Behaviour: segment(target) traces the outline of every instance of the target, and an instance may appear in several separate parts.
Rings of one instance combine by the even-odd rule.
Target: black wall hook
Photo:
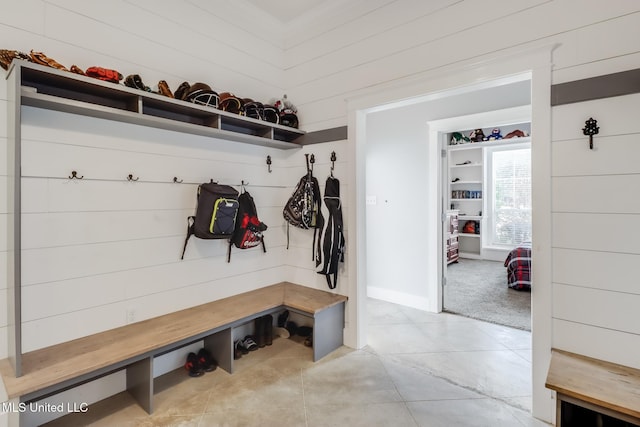
[[[77,175],[77,171],[73,170],[75,171],[72,171],[70,176],[67,178],[72,179],[82,179],[85,177],[83,176],[79,176]]]
[[[335,160],[336,162],[337,158],[335,151],[332,151],[330,159],[332,163],[330,171],[331,170],[330,174],[332,178],[333,177],[333,173],[335,165]]]
[[[593,119],[594,118],[590,118],[586,121],[585,122],[585,126],[582,130],[584,135],[588,135],[589,137],[589,148],[593,150],[593,135],[597,135],[599,132],[599,128],[597,125],[597,120]]]
[[[183,181],[182,179],[180,180],[179,181],[177,177],[174,177],[173,180],[174,183],[182,183]]]
[[[271,167],[272,162],[271,157],[272,156],[268,155],[266,161],[267,166],[268,164],[268,172],[270,173],[272,172]]]
[[[133,176],[134,175],[130,174],[127,176],[127,180],[130,181],[138,181],[139,179],[139,177],[133,178]]]

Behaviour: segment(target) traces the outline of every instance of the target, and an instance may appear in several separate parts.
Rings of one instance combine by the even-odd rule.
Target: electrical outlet
[[[135,321],[136,316],[136,312],[135,308],[127,308],[126,313],[126,323],[129,324],[134,323]]]

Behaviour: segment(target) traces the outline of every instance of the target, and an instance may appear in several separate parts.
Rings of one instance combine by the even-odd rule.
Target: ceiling
[[[314,13],[319,9],[323,8],[328,4],[333,2],[329,0],[247,0],[247,2],[256,7],[265,13],[271,16],[277,21],[281,23],[286,24],[304,15]]]

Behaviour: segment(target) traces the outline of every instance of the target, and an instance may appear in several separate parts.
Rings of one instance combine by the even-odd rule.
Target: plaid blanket
[[[507,281],[509,287],[518,290],[531,290],[531,242],[525,242],[511,251],[508,255],[503,265],[507,268]]]

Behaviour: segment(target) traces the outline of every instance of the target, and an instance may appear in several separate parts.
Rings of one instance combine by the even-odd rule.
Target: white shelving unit
[[[450,146],[448,155],[449,167],[449,208],[458,210],[459,232],[458,236],[459,246],[459,257],[464,258],[481,258],[481,243],[480,234],[465,232],[465,225],[469,221],[479,224],[479,229],[482,230],[483,194],[483,181],[484,169],[482,148],[474,143],[461,146]]]
[[[482,232],[487,224],[485,196],[487,194],[484,158],[486,148],[517,143],[531,142],[531,137],[522,137],[478,142],[469,142],[447,146],[448,170],[448,208],[458,210],[459,232],[458,237],[460,258],[481,259],[484,241]],[[530,123],[517,123],[509,126],[500,126],[504,137],[511,130],[519,129],[530,133]],[[473,233],[465,226],[468,221],[473,221]],[[463,135],[468,136],[473,129],[460,130]],[[490,134],[491,129],[483,128],[485,135]],[[446,141],[451,141],[452,133],[448,133]]]

